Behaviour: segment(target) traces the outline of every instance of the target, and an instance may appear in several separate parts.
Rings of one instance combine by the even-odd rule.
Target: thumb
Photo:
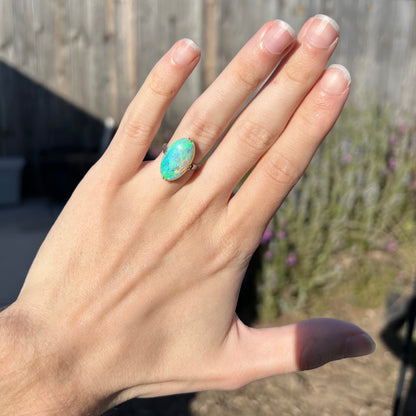
[[[232,388],[239,387],[257,379],[288,372],[312,369],[334,360],[365,355],[371,353],[375,348],[375,343],[368,334],[353,324],[333,319],[312,319],[295,324],[276,328],[268,328],[258,329],[245,326],[240,320],[236,319],[234,324],[230,329],[224,348],[221,366],[223,370],[227,375]]]

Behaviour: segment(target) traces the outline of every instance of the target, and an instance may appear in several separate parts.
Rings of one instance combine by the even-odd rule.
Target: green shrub
[[[375,106],[365,109],[350,106],[346,108],[337,124],[317,153],[301,181],[295,187],[270,224],[267,233],[274,236],[261,246],[263,259],[257,280],[259,318],[268,320],[287,310],[304,306],[310,295],[323,287],[327,287],[355,274],[362,274],[362,281],[367,281],[377,268],[369,267],[368,263],[384,261],[371,253],[382,252],[387,259],[384,270],[394,276],[398,268],[406,267],[391,261],[398,255],[400,245],[410,239],[414,242],[416,181],[415,174],[416,137],[415,119],[410,117],[405,121],[397,122],[388,111]]]

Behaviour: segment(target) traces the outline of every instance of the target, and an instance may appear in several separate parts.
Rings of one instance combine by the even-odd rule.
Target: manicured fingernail
[[[344,349],[345,358],[350,357],[354,357],[366,355],[372,353],[375,349],[376,345],[372,338],[366,333],[363,333],[351,336],[345,340],[345,351]]]
[[[265,34],[261,45],[271,53],[275,55],[282,54],[293,41],[295,36],[295,32],[292,27],[285,22],[280,20],[275,20],[271,26]]]
[[[178,42],[176,49],[174,51],[172,59],[176,64],[181,65],[187,65],[197,58],[200,53],[200,48],[196,43],[189,39],[183,39]]]
[[[334,64],[329,66],[321,80],[320,83],[321,88],[328,94],[340,94],[346,91],[349,87],[351,83],[351,77],[348,71],[343,65]]]
[[[335,46],[338,40],[339,34],[339,27],[337,23],[331,18],[325,15],[316,15],[308,28],[306,35],[306,39],[312,46],[323,49],[329,48]]]

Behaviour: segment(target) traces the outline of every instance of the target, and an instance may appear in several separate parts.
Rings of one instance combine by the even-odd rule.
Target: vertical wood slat
[[[327,0],[293,0],[269,2],[265,0],[254,1],[218,0],[220,12],[217,29],[219,42],[217,55],[218,63],[217,73],[221,71],[238,50],[246,38],[264,21],[274,18],[287,20],[297,31],[309,16],[319,13],[329,14],[337,20],[341,28],[341,41],[331,61],[341,63],[350,69],[353,78],[352,101],[360,101],[367,98],[380,100],[394,105],[405,110],[414,111],[416,107],[416,94],[414,94],[416,81],[415,71],[416,57],[416,0],[358,0],[354,2]]]
[[[217,56],[218,40],[217,36],[216,23],[218,13],[217,6],[218,8],[217,0],[206,0],[204,8],[204,37],[202,46],[204,51],[202,58],[203,68],[203,85],[205,89],[214,81],[217,75]]]
[[[331,61],[345,64],[351,71],[353,78],[353,100],[370,94],[411,110],[416,104],[414,90],[416,71],[416,0],[358,0],[354,2],[327,0],[65,0],[1,0],[0,5],[0,59],[86,111],[103,119],[109,115],[118,121],[129,102],[158,58],[180,37],[190,37],[200,44],[207,45],[207,38],[214,39],[202,61],[188,81],[169,110],[164,123],[167,129],[172,130],[189,105],[224,67],[240,48],[265,21],[275,18],[287,20],[297,31],[308,17],[317,13],[330,13],[340,24],[342,33],[341,42]],[[1,104],[0,119],[4,125],[9,115],[5,105]],[[53,115],[54,111],[44,97],[43,110]],[[204,7],[212,12],[209,25],[204,14]],[[9,85],[7,89],[12,95],[14,87]],[[7,81],[2,77],[2,85]]]

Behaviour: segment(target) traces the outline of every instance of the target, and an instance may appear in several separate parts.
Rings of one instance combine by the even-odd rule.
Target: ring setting
[[[163,151],[164,155],[161,162],[160,171],[163,178],[168,181],[173,181],[180,178],[182,176],[188,171],[197,169],[198,165],[192,163],[195,156],[195,144],[190,138],[181,138],[168,147],[164,146]]]

